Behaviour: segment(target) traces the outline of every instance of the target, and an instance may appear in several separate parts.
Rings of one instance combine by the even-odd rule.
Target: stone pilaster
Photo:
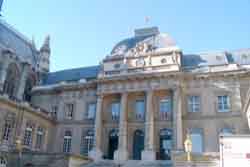
[[[173,109],[173,137],[175,145],[175,149],[180,151],[183,150],[183,135],[182,118],[182,98],[181,89],[182,88],[178,87],[174,90],[173,91],[173,104],[174,102]]]
[[[98,96],[97,101],[96,109],[95,124],[95,132],[94,147],[89,154],[89,155],[93,160],[97,161],[102,159],[103,153],[101,149],[102,137],[102,128],[103,123],[102,118],[102,110],[103,96]]]
[[[144,150],[142,153],[142,159],[145,160],[154,160],[156,159],[155,144],[155,138],[154,115],[153,98],[153,91],[151,90],[147,92],[146,105],[146,115],[145,132],[145,143]]]
[[[123,93],[121,96],[121,108],[120,112],[119,129],[119,141],[118,150],[115,151],[114,158],[115,160],[122,161],[128,160],[128,132],[127,134],[128,128],[128,122],[127,103],[128,95],[127,93]]]
[[[23,94],[25,89],[27,77],[28,77],[28,70],[29,66],[26,62],[24,65],[23,63],[23,68],[20,79],[17,91],[16,96],[18,100],[23,100]]]

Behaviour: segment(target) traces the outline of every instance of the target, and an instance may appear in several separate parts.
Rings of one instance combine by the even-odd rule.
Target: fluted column
[[[103,122],[102,121],[102,110],[103,96],[98,96],[97,101],[96,108],[95,125],[95,132],[94,147],[91,151],[89,156],[95,160],[96,161],[101,160],[103,155],[102,150],[101,152],[102,135]]]
[[[182,150],[183,148],[183,135],[182,118],[182,101],[181,88],[179,87],[173,91],[173,101],[174,105],[173,114],[173,134],[175,145],[175,149],[178,150]]]
[[[118,150],[115,151],[114,158],[116,160],[121,160],[123,161],[128,160],[128,138],[127,134],[128,128],[128,122],[127,103],[128,95],[125,91],[125,93],[122,93],[121,98],[121,108],[120,112],[119,129],[119,141]]]
[[[155,126],[154,119],[154,115],[153,98],[153,91],[151,90],[147,92],[146,105],[146,115],[145,132],[145,141],[144,150],[142,153],[142,159],[145,160],[154,160],[156,159],[155,146],[155,129],[154,124]]]

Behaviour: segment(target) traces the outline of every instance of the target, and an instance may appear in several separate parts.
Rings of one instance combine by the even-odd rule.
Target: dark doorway
[[[134,133],[134,137],[133,142],[134,140],[133,147],[133,159],[136,160],[141,160],[141,152],[143,151],[144,147],[144,135],[143,131],[139,130],[136,130]]]
[[[108,155],[108,159],[113,159],[114,157],[114,153],[118,148],[118,130],[112,130],[109,134],[109,144]]]
[[[172,142],[172,130],[168,129],[162,129],[160,132],[160,157],[158,157],[162,160],[171,160],[171,156]]]

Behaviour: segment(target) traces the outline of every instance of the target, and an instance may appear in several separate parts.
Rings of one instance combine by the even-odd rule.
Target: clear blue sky
[[[121,1],[117,0],[4,0],[3,9],[4,19],[9,23],[30,38],[34,36],[37,42],[37,46],[40,46],[46,34],[50,34],[52,51],[51,62],[51,71],[55,71],[63,69],[94,65],[98,64],[111,50],[116,43],[125,38],[133,35],[133,29],[145,26],[158,26],[162,32],[170,34],[176,41],[178,46],[182,48],[184,53],[191,53],[214,50],[229,50],[250,47],[250,0],[165,0],[125,0]],[[145,23],[145,16],[149,16],[151,19],[149,23]]]

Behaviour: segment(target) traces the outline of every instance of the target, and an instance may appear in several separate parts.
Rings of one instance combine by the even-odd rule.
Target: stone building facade
[[[183,144],[187,134],[190,134],[193,144],[193,155],[217,155],[219,148],[218,136],[222,133],[243,134],[249,134],[247,118],[243,109],[246,102],[250,76],[250,49],[243,49],[234,51],[216,52],[210,52],[195,54],[184,54],[168,34],[161,33],[157,27],[136,29],[133,37],[123,40],[114,46],[110,54],[104,58],[100,65],[88,67],[71,69],[55,72],[49,72],[49,62],[50,54],[49,37],[47,37],[42,47],[38,50],[33,42],[28,40],[2,20],[0,26],[0,44],[1,54],[0,65],[1,69],[0,82],[1,96],[0,100],[1,154],[7,151],[15,149],[15,141],[18,139],[22,140],[24,145],[28,144],[27,150],[49,153],[68,153],[89,156],[95,160],[106,159],[113,159],[121,161],[132,160],[174,160],[173,156],[184,151]],[[41,145],[42,139],[42,145],[38,150],[37,143]]]

